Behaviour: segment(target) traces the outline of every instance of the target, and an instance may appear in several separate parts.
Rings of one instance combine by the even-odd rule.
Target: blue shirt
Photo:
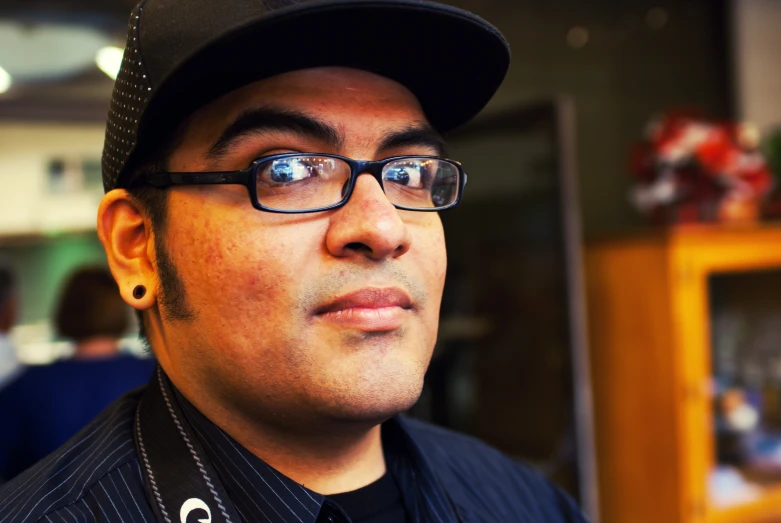
[[[142,360],[126,354],[103,359],[63,360],[50,365],[29,367],[0,392],[0,479],[9,480],[51,453],[85,426],[111,403],[130,390],[146,384],[149,380],[155,367],[155,360]]]
[[[544,523],[585,522],[584,518],[570,498],[538,474],[475,439],[424,423],[397,416],[383,425],[383,445],[389,470],[400,489],[411,522],[518,523]],[[145,487],[142,465],[133,440],[134,414],[143,391],[137,391],[121,398],[75,437],[51,456],[0,489],[0,523],[45,522],[156,522]],[[249,452],[177,394],[186,419],[180,421],[190,425],[217,473],[239,517],[247,522],[349,523],[349,519],[333,501],[302,486],[272,468]]]

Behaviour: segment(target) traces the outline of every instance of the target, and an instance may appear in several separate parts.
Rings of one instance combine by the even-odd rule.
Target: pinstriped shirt
[[[477,440],[420,422],[397,417],[383,424],[383,445],[389,470],[399,487],[410,522],[504,523],[509,522],[535,523],[582,522],[586,521],[570,498],[537,474]],[[134,391],[117,401],[83,430],[49,457],[0,488],[0,523],[57,522],[155,523],[155,519],[146,493],[143,474],[133,437],[134,414],[143,391]],[[248,522],[349,523],[349,519],[333,501],[298,484],[262,462],[207,419],[177,393],[186,417],[242,520]]]

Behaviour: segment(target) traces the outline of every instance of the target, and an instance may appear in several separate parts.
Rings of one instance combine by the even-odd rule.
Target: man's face
[[[435,341],[446,266],[444,233],[437,213],[400,211],[391,205],[372,175],[360,175],[349,203],[336,210],[298,215],[273,214],[254,209],[244,186],[193,186],[171,189],[164,241],[169,258],[180,276],[192,319],[167,321],[163,306],[161,332],[151,332],[152,345],[169,376],[196,406],[240,411],[268,424],[302,427],[313,421],[379,421],[408,408],[417,400]],[[435,155],[440,153],[416,98],[398,83],[366,72],[342,68],[318,68],[279,75],[233,92],[196,112],[187,122],[182,139],[170,158],[169,169],[174,172],[239,170],[248,167],[257,157],[288,152],[333,153],[360,160],[376,160],[398,155]]]

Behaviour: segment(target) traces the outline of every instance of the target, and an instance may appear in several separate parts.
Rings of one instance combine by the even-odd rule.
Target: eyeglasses
[[[398,156],[376,161],[359,161],[336,155],[287,153],[262,157],[254,161],[250,167],[241,171],[160,173],[147,176],[142,183],[160,188],[182,185],[235,184],[247,186],[252,204],[257,210],[291,214],[317,212],[338,208],[349,200],[359,175],[366,173],[371,174],[379,183],[390,202],[398,209],[414,211],[440,211],[451,208],[459,203],[467,178],[460,164],[452,160],[433,156]]]

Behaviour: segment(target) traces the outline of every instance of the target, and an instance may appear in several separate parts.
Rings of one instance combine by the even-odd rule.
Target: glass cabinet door
[[[714,466],[710,473],[709,486],[711,501],[715,506],[725,507],[759,499],[768,489],[781,486],[781,269],[749,272],[712,274],[708,280],[711,346],[713,413],[715,440]]]

